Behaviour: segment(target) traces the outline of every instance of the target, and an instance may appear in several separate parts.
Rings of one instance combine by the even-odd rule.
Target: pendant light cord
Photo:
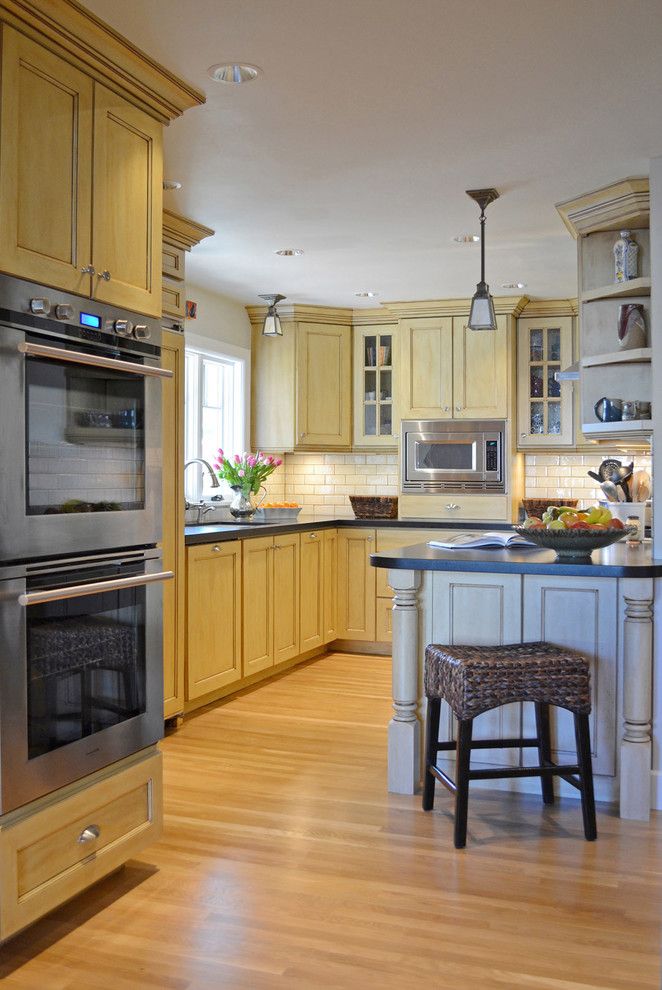
[[[481,285],[485,285],[485,223],[486,217],[484,207],[482,207],[480,217],[479,219],[481,231]]]

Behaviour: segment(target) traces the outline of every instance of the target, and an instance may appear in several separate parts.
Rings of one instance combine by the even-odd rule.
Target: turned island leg
[[[419,657],[418,628],[419,624],[418,591],[421,581],[420,571],[389,570],[388,582],[394,590],[393,609],[392,685],[394,713],[388,728],[388,790],[395,793],[412,794],[418,789],[420,778],[420,726],[417,712]]]
[[[620,817],[627,819],[647,821],[650,815],[651,767],[652,744],[651,739],[652,699],[653,625],[653,583],[649,580],[627,580],[622,583],[625,608],[623,628],[623,715],[624,727],[620,753]]]

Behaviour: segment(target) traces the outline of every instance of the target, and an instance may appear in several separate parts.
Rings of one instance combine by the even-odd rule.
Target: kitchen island
[[[621,542],[580,563],[557,561],[552,550],[441,550],[422,544],[370,555],[372,566],[388,569],[388,582],[393,590],[393,715],[388,732],[388,787],[391,792],[412,794],[420,787],[422,722],[424,715],[422,684],[424,649],[428,643],[487,645],[544,640],[582,652],[590,660],[592,687],[591,737],[597,800],[619,801],[621,818],[645,820],[650,816],[652,733],[653,612],[656,586],[662,575],[662,560],[653,560],[649,542],[633,548]],[[529,736],[532,716],[525,705],[515,703],[477,717],[475,738]],[[553,758],[567,763],[574,753],[574,737],[570,713],[553,709]],[[525,750],[494,750],[480,759],[502,765],[527,759]],[[440,738],[453,739],[453,714],[443,705]],[[490,782],[521,789],[537,789],[537,783],[527,780]],[[576,794],[561,781],[561,793]]]

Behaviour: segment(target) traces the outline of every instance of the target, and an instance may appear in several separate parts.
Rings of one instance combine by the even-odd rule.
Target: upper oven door
[[[0,476],[0,560],[32,559],[46,556],[154,544],[160,537],[161,495],[161,398],[159,377],[163,375],[157,357],[121,353],[113,347],[46,336],[7,325],[0,327],[0,405],[2,469]]]

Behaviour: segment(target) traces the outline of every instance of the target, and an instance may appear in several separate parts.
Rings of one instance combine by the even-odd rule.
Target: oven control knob
[[[148,340],[151,336],[151,330],[148,325],[142,324],[137,324],[134,326],[133,333],[135,338],[141,340]]]
[[[133,330],[133,326],[130,321],[123,319],[116,319],[113,324],[113,328],[116,334],[123,336],[130,336]]]
[[[68,304],[57,304],[55,308],[55,315],[57,320],[72,320],[74,317],[74,307]]]
[[[37,315],[49,315],[51,307],[50,301],[44,297],[39,297],[30,299],[30,312]]]

